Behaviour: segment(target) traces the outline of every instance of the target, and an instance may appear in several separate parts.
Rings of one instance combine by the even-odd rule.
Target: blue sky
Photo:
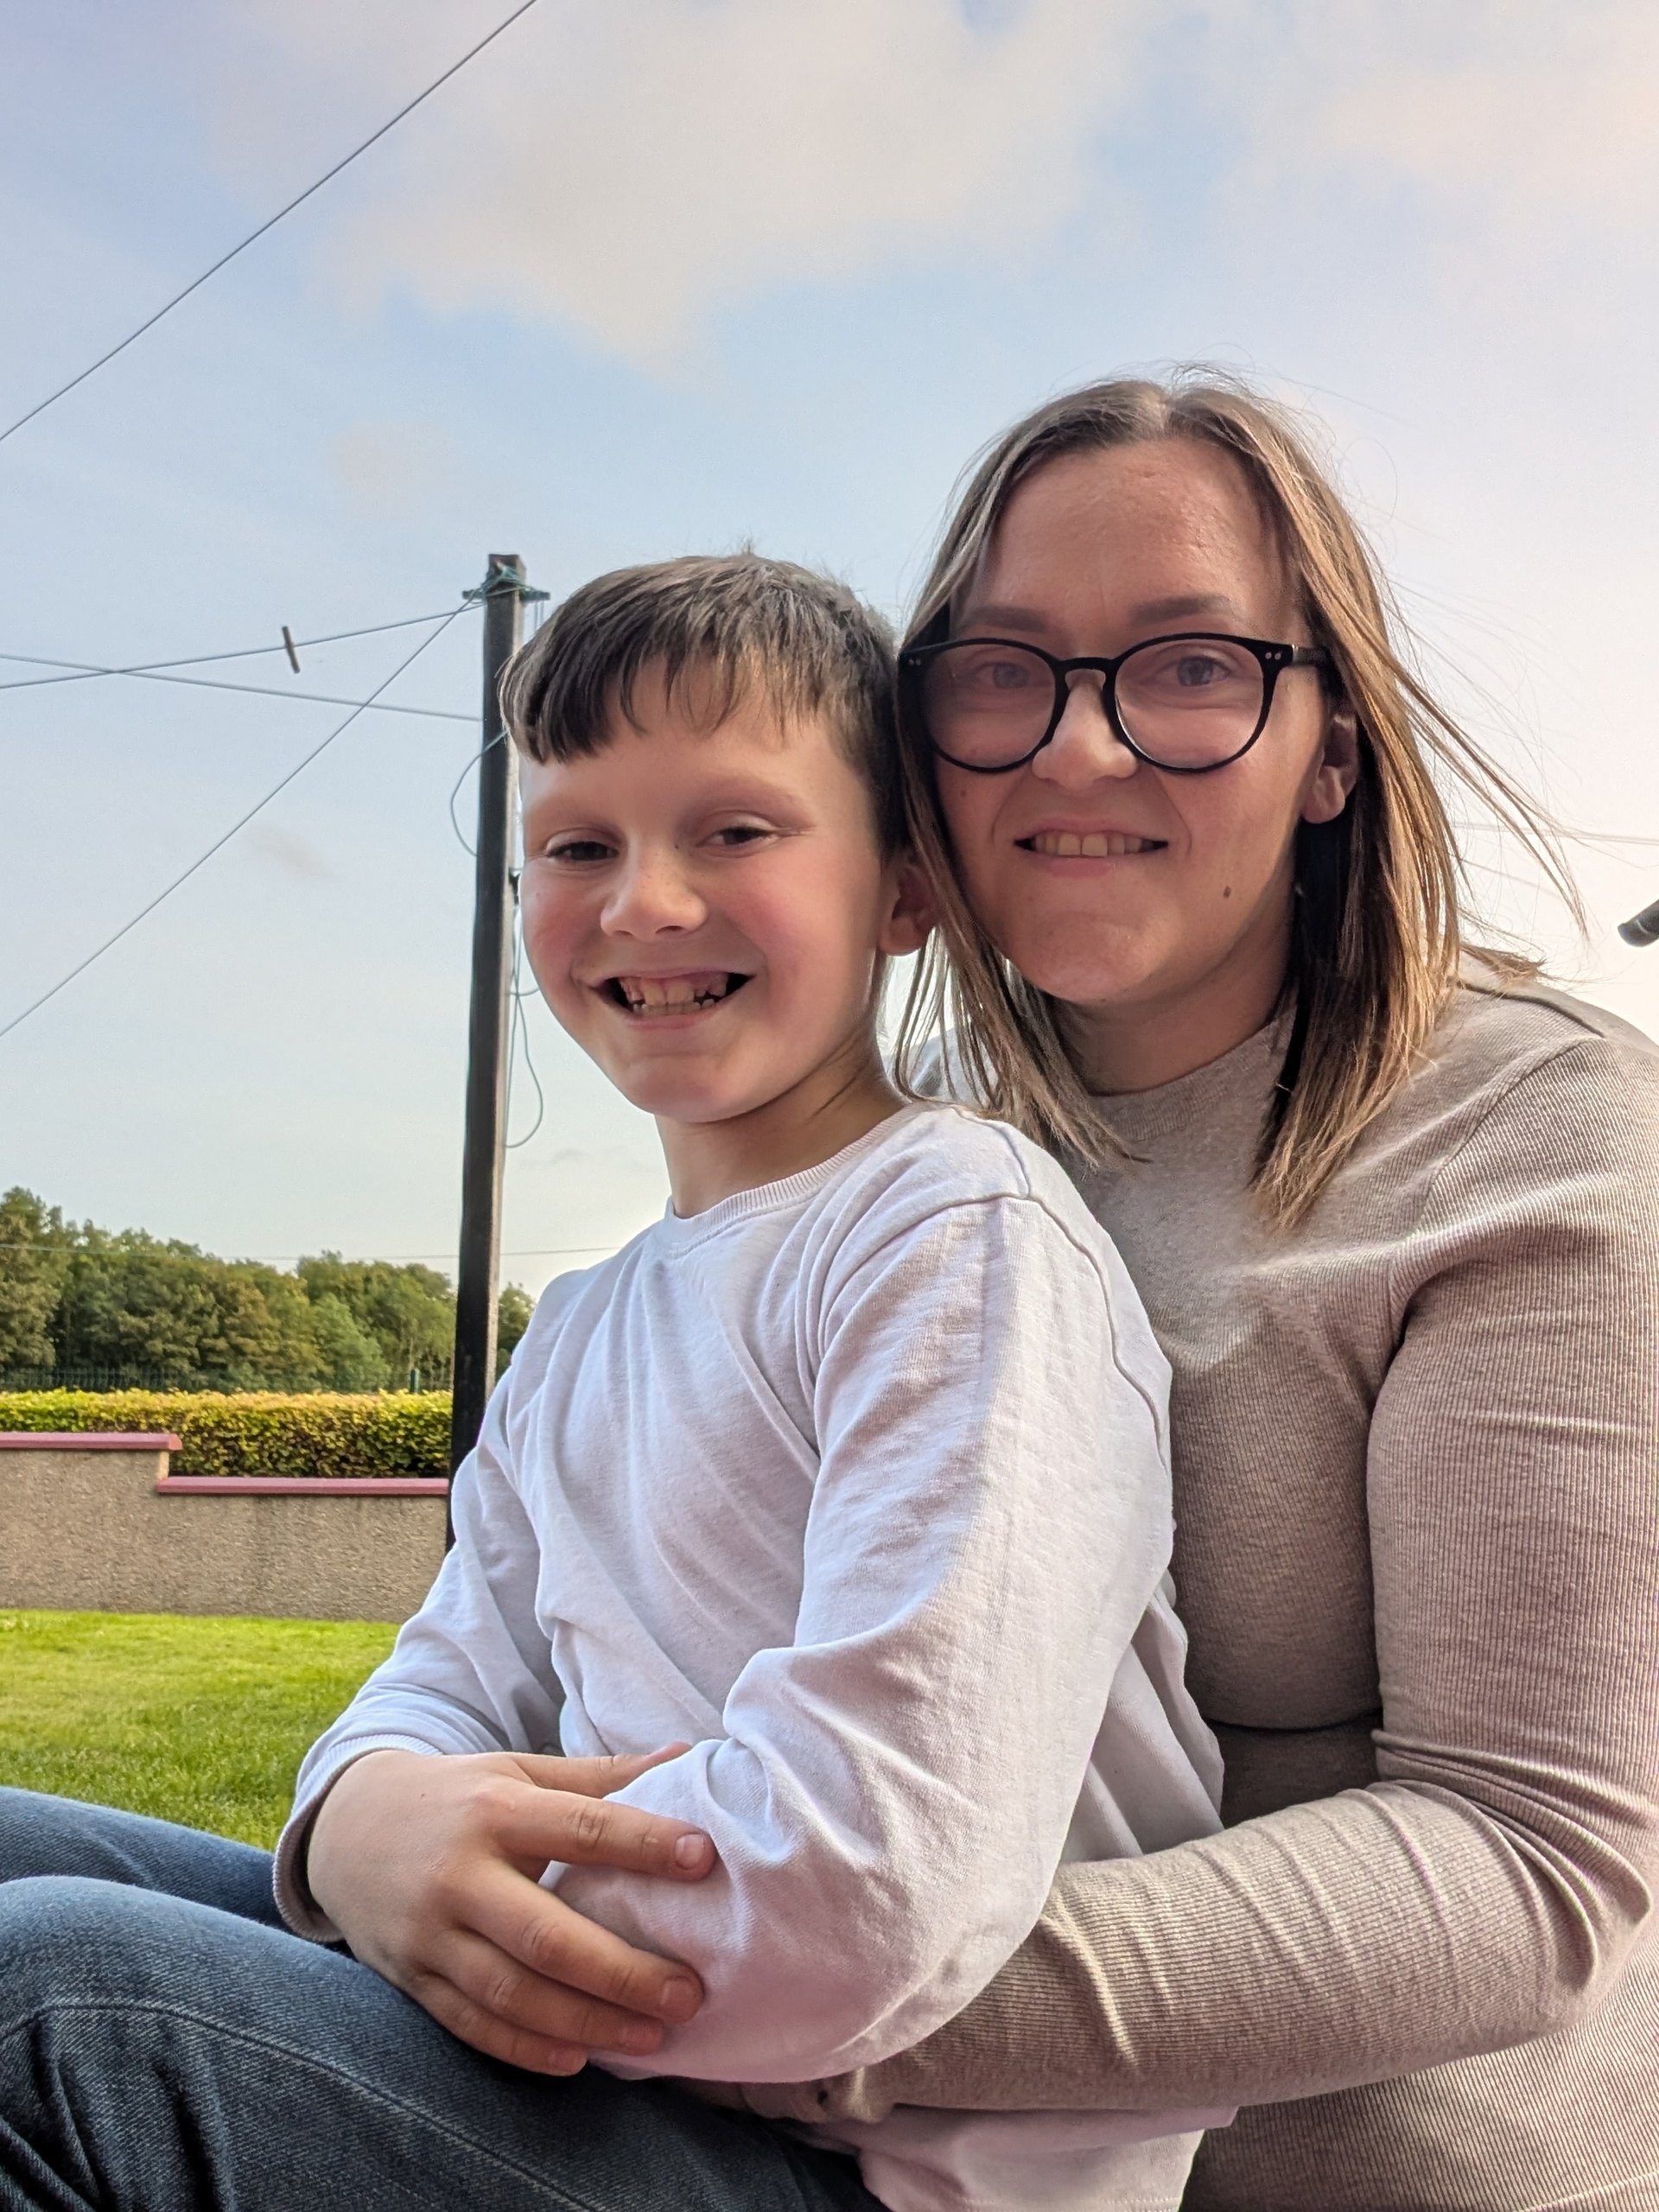
[[[1592,996],[1659,1030],[1659,955],[1627,951],[1612,925],[1658,891],[1659,717],[1650,671],[1659,461],[1647,387],[1655,341],[1659,17],[1632,0],[1562,9],[1545,0],[1281,0],[1185,9],[1118,0],[544,0],[399,130],[91,383],[0,448],[0,650],[99,663],[161,660],[388,622],[448,606],[501,549],[556,594],[609,564],[740,541],[830,566],[901,613],[961,466],[1008,418],[1066,383],[1121,367],[1217,358],[1313,409],[1444,683],[1484,738],[1597,842],[1579,851],[1593,925],[1582,947],[1502,844],[1478,841],[1477,888]],[[466,722],[366,715],[172,901],[0,1046],[0,1185],[22,1181],[74,1213],[277,1258],[315,1249],[443,1259],[454,1243],[470,877],[445,804],[474,742]],[[7,24],[0,92],[0,418],[20,414],[329,164],[508,11],[507,0],[63,0]],[[339,709],[111,680],[0,692],[0,1023],[118,925],[334,726]],[[506,1273],[536,1287],[575,1249],[609,1249],[664,1202],[653,1140],[532,1006],[529,1033],[547,1112],[509,1166]],[[420,638],[415,630],[232,669],[251,681],[363,697]],[[464,716],[477,711],[476,628],[454,623],[387,696]],[[535,1104],[519,1065],[514,1134]]]

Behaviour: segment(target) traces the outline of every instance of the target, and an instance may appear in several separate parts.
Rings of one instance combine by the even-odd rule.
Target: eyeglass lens
[[[1130,652],[1116,672],[1116,697],[1119,721],[1135,747],[1153,762],[1179,768],[1198,768],[1225,762],[1249,743],[1261,721],[1265,679],[1262,664],[1246,647],[1224,639],[1175,639],[1153,641]],[[1039,655],[1016,645],[967,640],[931,658],[925,670],[923,699],[927,728],[938,750],[968,766],[990,767],[1017,763],[1041,743],[1056,710],[1058,676]],[[1087,683],[1096,680],[1086,672],[1072,680]]]

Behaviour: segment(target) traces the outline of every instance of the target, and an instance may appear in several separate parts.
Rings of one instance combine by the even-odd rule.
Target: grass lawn
[[[270,1847],[285,1817],[296,1770],[305,1750],[391,1648],[395,1631],[390,1624],[0,1610],[0,1782],[146,1813]]]

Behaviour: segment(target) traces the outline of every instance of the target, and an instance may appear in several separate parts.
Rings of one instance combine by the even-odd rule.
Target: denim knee
[[[0,1885],[32,1876],[79,1876],[168,1893],[270,1925],[277,1924],[268,1853],[245,1844],[130,1812],[13,1789],[0,1788]]]
[[[0,2027],[64,2002],[77,2005],[111,1998],[144,2000],[177,1987],[168,1961],[164,1913],[159,1916],[146,1908],[171,1902],[117,1884],[79,1876],[40,1875],[0,1883]]]

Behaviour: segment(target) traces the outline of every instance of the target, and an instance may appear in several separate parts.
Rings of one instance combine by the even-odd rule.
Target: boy
[[[750,556],[675,562],[599,579],[565,603],[514,664],[505,697],[522,760],[524,946],[550,1007],[626,1096],[657,1117],[673,1195],[670,1214],[604,1266],[559,1279],[543,1298],[455,1491],[456,1548],[394,1653],[307,1758],[277,1861],[278,1899],[291,1926],[380,1962],[388,1883],[373,1844],[377,1792],[392,1792],[411,1836],[442,1815],[419,1792],[434,1755],[639,1753],[685,1745],[620,1794],[712,1837],[717,1863],[694,1887],[591,1867],[551,1866],[542,1879],[603,1929],[695,1969],[706,2001],[629,2072],[729,2082],[806,2079],[874,2062],[930,2033],[982,1988],[1032,1928],[1061,1856],[1132,1853],[1215,1829],[1215,1755],[1179,1680],[1183,1643],[1167,1602],[1166,1370],[1120,1262],[1053,1161],[999,1125],[898,1098],[881,1070],[874,1026],[883,963],[925,936],[925,893],[904,850],[894,783],[889,645],[850,595],[807,572]],[[868,2190],[890,2208],[1174,2205],[1203,2115],[899,2114],[855,2139]]]

